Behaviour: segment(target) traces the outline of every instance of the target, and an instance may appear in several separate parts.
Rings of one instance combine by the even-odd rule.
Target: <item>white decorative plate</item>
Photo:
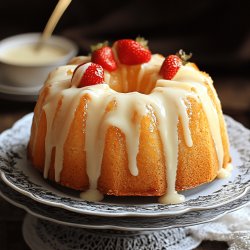
[[[9,202],[16,206],[26,210],[29,213],[41,219],[68,226],[93,229],[110,229],[130,231],[153,230],[167,229],[195,225],[215,220],[228,213],[236,210],[249,204],[250,200],[250,190],[242,197],[225,205],[207,210],[194,211],[183,214],[170,217],[108,217],[89,215],[84,215],[80,214],[60,208],[48,206],[35,201],[28,197],[13,190],[1,181],[0,182],[0,195]]]
[[[204,210],[218,207],[240,198],[250,189],[250,131],[229,117],[225,117],[228,129],[232,150],[233,164],[236,166],[230,179],[216,180],[209,184],[207,184],[189,191],[183,192],[186,197],[186,201],[180,204],[174,205],[166,205],[158,204],[156,198],[145,198],[111,197],[107,197],[101,202],[89,202],[79,199],[79,193],[53,184],[43,179],[39,172],[31,166],[26,157],[26,149],[29,138],[31,122],[33,114],[29,114],[17,122],[11,129],[4,132],[0,135],[0,171],[2,180],[13,189],[45,205],[63,208],[67,210],[83,214],[106,216],[144,216],[152,217],[161,216],[175,216],[191,211]]]

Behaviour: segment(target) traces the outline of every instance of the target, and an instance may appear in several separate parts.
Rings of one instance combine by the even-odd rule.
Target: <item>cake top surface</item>
[[[78,87],[79,89],[99,84],[106,84],[112,89],[121,93],[138,92],[144,94],[150,94],[156,85],[158,80],[188,81],[201,82],[205,82],[212,85],[212,80],[206,73],[199,71],[198,67],[193,63],[188,62],[192,54],[187,55],[181,49],[177,54],[165,57],[159,54],[152,54],[147,45],[147,41],[141,38],[135,40],[127,39],[118,40],[110,47],[107,42],[97,44],[96,46],[92,46],[92,53],[88,56],[79,56],[74,58],[65,66],[60,67],[50,74],[46,83],[56,82],[68,80],[71,80],[71,87]],[[147,80],[147,85],[142,81],[146,71],[150,76]],[[143,84],[148,86],[141,86]]]

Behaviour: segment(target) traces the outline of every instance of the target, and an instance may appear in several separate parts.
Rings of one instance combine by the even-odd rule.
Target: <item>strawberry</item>
[[[160,74],[162,75],[164,79],[169,80],[170,80],[175,76],[179,69],[182,65],[182,60],[176,55],[169,55],[164,61],[162,65],[160,70]]]
[[[76,85],[79,87],[91,86],[92,85],[104,83],[104,71],[102,67],[102,66],[99,65],[91,62],[87,63],[86,63],[78,65],[76,69],[74,70],[72,78],[72,82],[76,81]]]
[[[189,58],[190,59],[192,55],[193,54],[186,55],[184,51],[182,50],[181,50],[175,55],[170,55],[167,57],[165,59],[161,67],[160,72],[164,79],[169,80],[171,80],[176,74],[181,66],[186,64]]]
[[[148,42],[140,38],[137,41],[129,39],[125,39],[119,40],[116,42],[116,47],[119,60],[122,64],[129,65],[135,65],[144,63],[148,62],[151,58],[151,54],[150,50],[144,45]]]
[[[112,49],[108,46],[107,42],[102,43],[98,44],[95,46],[91,46],[92,53],[91,60],[91,61],[100,65],[106,70],[110,72],[116,70],[117,68],[117,66]]]

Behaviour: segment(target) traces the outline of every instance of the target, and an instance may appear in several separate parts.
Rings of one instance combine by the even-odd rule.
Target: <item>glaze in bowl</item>
[[[24,56],[24,61],[22,62],[15,60],[15,58],[6,58],[6,52],[13,50],[19,47],[21,48],[24,46],[33,45],[37,43],[41,34],[39,33],[29,33],[17,35],[4,39],[0,43],[0,61],[1,73],[6,80],[6,84],[19,87],[36,86],[42,85],[51,71],[58,66],[67,64],[67,62],[73,57],[77,55],[78,49],[75,43],[66,38],[59,36],[53,36],[44,44],[53,48],[63,51],[63,54],[53,60],[50,59],[41,61],[37,60],[33,62],[27,62],[25,57],[25,53],[21,54]],[[15,55],[14,51],[11,56]]]

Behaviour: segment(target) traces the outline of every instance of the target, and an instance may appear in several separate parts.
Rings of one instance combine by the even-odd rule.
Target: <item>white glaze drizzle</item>
[[[233,169],[233,165],[230,163],[229,162],[225,168],[221,168],[218,173],[217,178],[222,179],[229,178],[231,175],[231,173]]]
[[[172,81],[164,81],[159,87],[156,83],[156,87],[150,95],[156,102],[157,107],[153,103],[153,108],[156,114],[156,117],[159,119],[158,126],[161,138],[163,145],[163,149],[165,157],[165,166],[169,166],[166,169],[167,193],[158,200],[162,203],[179,203],[183,201],[184,197],[178,194],[175,190],[175,184],[177,171],[178,159],[178,120],[181,116],[181,121],[183,125],[183,130],[185,137],[185,141],[188,147],[192,147],[192,142],[191,133],[189,127],[189,119],[186,106],[184,102],[188,97],[196,99],[195,94],[182,89],[172,88],[168,85]]]
[[[68,135],[69,129],[74,117],[74,114],[80,100],[83,95],[88,95],[91,99],[87,105],[86,135],[85,142],[85,148],[87,160],[87,170],[90,186],[88,191],[81,193],[82,198],[93,201],[100,200],[103,196],[97,189],[97,184],[101,171],[101,166],[104,148],[105,136],[108,128],[111,126],[118,127],[125,136],[128,155],[128,166],[132,175],[138,176],[137,160],[136,160],[139,148],[140,124],[141,118],[147,114],[152,109],[158,121],[158,128],[163,145],[163,149],[165,157],[167,189],[167,193],[158,199],[162,203],[176,203],[184,201],[184,197],[176,192],[175,188],[175,184],[178,161],[178,122],[182,123],[185,142],[188,147],[192,147],[192,139],[189,127],[189,117],[187,111],[187,107],[188,97],[201,102],[203,109],[207,116],[210,128],[218,157],[219,165],[221,170],[224,154],[220,134],[219,121],[217,113],[213,103],[207,93],[207,89],[204,84],[208,84],[213,89],[211,79],[192,67],[186,66],[182,66],[172,81],[166,80],[156,79],[156,74],[151,77],[156,80],[156,85],[152,92],[147,95],[136,92],[127,93],[119,93],[111,89],[107,84],[103,84],[82,88],[77,88],[79,77],[74,77],[72,84],[70,81],[69,70],[73,70],[77,65],[67,65],[59,68],[50,75],[46,85],[51,84],[49,95],[43,108],[46,114],[47,125],[45,162],[44,177],[47,178],[50,165],[52,151],[54,147],[56,152],[55,159],[55,180],[60,182],[60,174],[63,167],[63,147]],[[123,88],[124,92],[128,92],[127,72],[125,68],[121,69],[122,78],[124,83]],[[138,82],[137,87],[140,87],[140,82],[147,69],[148,65],[142,65],[141,70],[138,76]],[[107,113],[106,110],[107,106],[112,100],[116,102],[115,108]],[[110,75],[105,72],[105,80],[110,80]],[[160,63],[156,63],[155,68],[158,73]],[[57,111],[58,103],[62,99],[61,107]],[[57,124],[64,123],[59,130]],[[135,114],[137,118],[136,122],[132,121]]]
[[[109,95],[103,100],[103,92],[105,92],[108,87],[105,83],[100,85],[96,85],[91,88],[83,91],[84,93],[89,95],[91,99],[88,103],[87,106],[88,111],[86,123],[85,144],[86,157],[87,167],[86,169],[89,180],[89,190],[81,193],[81,198],[91,201],[99,200],[103,199],[103,195],[98,191],[97,186],[98,179],[101,173],[102,155],[104,148],[104,141],[105,137],[99,133],[100,125],[104,115],[106,107],[109,101]]]
[[[219,165],[219,171],[223,165],[224,151],[221,136],[219,119],[216,108],[208,94],[208,88],[204,85],[208,84],[213,93],[215,92],[214,88],[212,85],[212,81],[210,77],[206,77],[200,72],[192,67],[186,66],[180,68],[176,75],[172,80],[182,82],[187,86],[182,85],[183,88],[190,86],[195,92],[199,94],[199,98],[200,98],[203,109],[206,114],[211,133],[212,133],[212,137],[214,141],[215,147],[217,154]],[[218,100],[217,94],[213,96]],[[186,84],[187,80],[189,84]]]
[[[62,103],[56,115],[52,124],[48,124],[51,126],[48,130],[49,132],[46,136],[46,152],[50,157],[51,148],[55,147],[56,152],[55,155],[55,180],[56,182],[60,181],[60,174],[63,167],[63,150],[64,144],[67,138],[69,129],[79,102],[81,97],[81,93],[75,87],[70,89],[66,89],[61,92],[61,97]],[[47,110],[52,108],[48,105],[44,107],[46,115],[51,112]],[[60,130],[59,132],[57,124],[61,124],[60,126]],[[48,169],[49,165],[45,165],[45,169],[49,170]],[[67,114],[67,118],[69,121],[65,120],[65,114]],[[49,149],[47,151],[47,145],[50,145]]]

